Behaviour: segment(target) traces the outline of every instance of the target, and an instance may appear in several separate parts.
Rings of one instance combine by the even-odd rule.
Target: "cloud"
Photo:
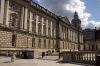
[[[72,20],[73,16],[75,11],[77,11],[80,19],[81,19],[82,23],[82,27],[83,29],[86,28],[94,28],[95,26],[99,27],[100,23],[98,22],[92,21],[94,20],[88,21],[88,18],[92,16],[90,13],[85,12],[86,7],[84,2],[83,2],[80,0],[38,0],[39,4],[41,5],[52,12],[58,15],[59,17],[59,15],[62,16],[67,16],[70,21]]]

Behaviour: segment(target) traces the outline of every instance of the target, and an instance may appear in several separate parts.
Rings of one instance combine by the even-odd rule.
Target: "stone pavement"
[[[5,56],[0,56],[0,66],[90,66],[88,65],[83,65],[77,64],[67,63],[63,63],[56,59],[49,56],[51,58],[53,58],[49,60],[49,57],[47,61],[47,59],[45,56],[42,60],[42,58],[38,59],[21,59],[19,58],[18,60],[18,58],[14,60],[16,61],[12,62],[11,63],[11,58],[9,57],[6,58]],[[54,61],[54,59],[55,59],[55,60]]]

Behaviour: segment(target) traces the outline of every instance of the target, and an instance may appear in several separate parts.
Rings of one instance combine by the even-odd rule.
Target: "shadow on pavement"
[[[3,62],[6,63],[11,63],[11,61],[5,61],[7,62]]]

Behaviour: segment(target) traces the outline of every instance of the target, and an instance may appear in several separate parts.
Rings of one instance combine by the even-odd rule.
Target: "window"
[[[48,42],[48,47],[49,49],[51,45],[50,44],[50,39]]]
[[[46,40],[44,40],[44,48],[46,48]]]
[[[48,27],[52,26],[51,25],[50,23],[51,23],[48,19]]]
[[[12,35],[12,46],[16,45],[15,44],[15,35]]]
[[[37,17],[39,18],[38,22],[41,22],[42,20],[42,16]]]
[[[62,26],[62,33],[63,31],[63,24]]]
[[[15,18],[12,18],[12,26],[15,26],[16,20]]]
[[[49,26],[48,28],[48,35],[49,37],[51,33],[50,28]]]
[[[36,18],[36,14],[34,12],[32,15],[32,19],[35,20]]]
[[[18,23],[19,23],[17,20],[17,14],[15,13],[11,13],[10,16],[10,27],[13,27],[11,26],[15,27],[19,27]]]
[[[29,26],[29,20],[27,20],[27,29],[29,32],[29,28],[30,24]]]
[[[32,38],[32,47],[36,48],[35,47],[35,38]]]
[[[46,21],[47,21],[44,17],[44,23],[43,21],[44,25],[46,25]]]
[[[38,43],[38,47],[41,48],[41,39],[39,39]]]
[[[32,24],[32,32],[35,33],[36,31],[36,23],[34,21]]]
[[[63,43],[63,50],[64,48],[64,41]]]
[[[55,45],[53,40],[53,44],[52,49],[54,49]]]
[[[46,26],[44,24],[43,29],[43,34],[46,35]]]
[[[32,24],[32,32],[34,32],[34,26]]]
[[[39,22],[38,27],[38,33],[41,34],[41,24]]]

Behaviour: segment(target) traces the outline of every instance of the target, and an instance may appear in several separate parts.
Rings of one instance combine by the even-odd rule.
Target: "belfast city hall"
[[[62,51],[70,51],[71,49],[75,49],[76,51],[85,49],[84,48],[83,41],[83,36],[81,26],[81,20],[80,20],[77,12],[73,13],[73,18],[70,23],[67,17],[58,16],[45,8],[36,3],[31,0],[0,0],[0,50],[17,50],[15,51],[21,50],[25,50],[25,49],[33,51],[37,51],[42,52],[47,50]]]

